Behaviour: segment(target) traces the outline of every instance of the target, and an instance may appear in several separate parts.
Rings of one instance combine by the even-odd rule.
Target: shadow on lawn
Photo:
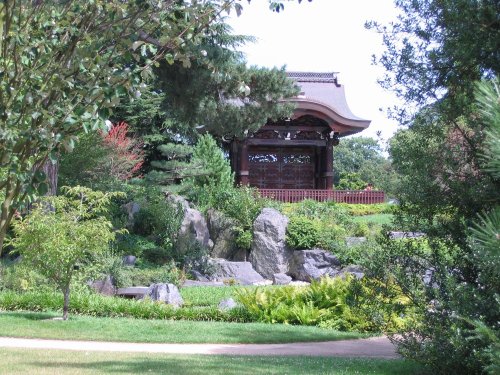
[[[52,319],[52,318],[61,316],[59,315],[61,314],[46,312],[21,312],[15,311],[17,312],[1,312],[1,315],[4,316],[18,318],[23,318],[27,320],[37,321],[40,320]]]
[[[76,363],[41,361],[31,362],[27,364],[36,368],[42,367],[47,370],[53,369],[55,373],[68,373],[82,371],[91,373],[172,374],[222,374],[226,375],[237,374],[327,374],[388,374],[413,375],[422,374],[421,369],[413,364],[402,360],[386,360],[313,357],[261,357],[239,356],[187,356],[169,356],[165,358],[157,359],[139,357],[133,360],[99,361],[84,363]]]

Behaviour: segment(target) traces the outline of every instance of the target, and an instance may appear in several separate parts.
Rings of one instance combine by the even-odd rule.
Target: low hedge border
[[[69,310],[70,314],[94,316],[99,317],[128,317],[142,319],[157,319],[205,321],[240,322],[251,322],[250,317],[244,308],[236,308],[225,311],[220,310],[216,307],[187,307],[175,308],[166,304],[147,300],[133,300],[116,297],[110,297],[97,294],[79,292],[71,295]],[[47,292],[35,292],[17,293],[3,290],[0,294],[0,309],[7,311],[32,311],[37,312],[62,311],[63,297],[61,293]]]

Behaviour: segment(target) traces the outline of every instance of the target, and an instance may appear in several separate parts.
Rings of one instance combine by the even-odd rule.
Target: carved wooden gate
[[[279,189],[315,189],[315,155],[313,147],[272,147],[254,146],[249,149],[249,181],[250,185],[258,188]]]

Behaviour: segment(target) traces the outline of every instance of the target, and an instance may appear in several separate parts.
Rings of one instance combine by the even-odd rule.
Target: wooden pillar
[[[239,179],[238,170],[239,172],[238,163],[238,145],[237,140],[233,139],[230,144],[229,153],[231,169],[233,172],[235,176],[235,184],[238,185],[239,183]]]
[[[325,170],[324,174],[325,180],[325,189],[330,190],[334,189],[333,188],[333,141],[332,139],[328,139],[325,152],[326,152],[325,159]]]
[[[319,147],[314,147],[314,164],[315,168],[314,172],[315,174],[314,179],[315,177],[314,184],[314,189],[322,189],[321,172],[321,148]]]
[[[246,141],[247,140],[243,141],[240,148],[239,159],[240,163],[239,168],[239,183],[242,185],[248,185],[249,183],[249,170],[248,166],[249,162],[248,157],[248,146]]]

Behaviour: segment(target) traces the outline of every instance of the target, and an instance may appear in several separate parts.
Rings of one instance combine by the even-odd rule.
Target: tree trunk
[[[5,238],[12,219],[17,210],[13,208],[12,203],[17,199],[21,189],[21,185],[20,182],[8,176],[7,184],[4,190],[4,200],[1,204],[0,209],[0,256],[1,256],[3,248]]]
[[[47,178],[48,189],[47,196],[55,196],[57,193],[58,171],[59,169],[59,160],[54,163],[49,159],[47,159],[42,166],[40,170],[44,172]]]
[[[63,320],[67,320],[68,319],[68,315],[70,296],[70,289],[69,284],[64,290],[63,292],[64,296],[63,315]]]

